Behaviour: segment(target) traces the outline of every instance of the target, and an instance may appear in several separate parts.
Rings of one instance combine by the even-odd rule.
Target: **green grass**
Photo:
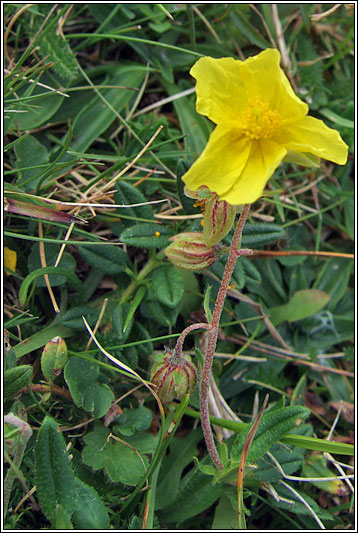
[[[310,16],[330,9],[334,4],[277,4],[277,14],[271,4],[98,4],[5,4],[5,77],[4,82],[5,198],[36,204],[34,217],[8,210],[5,214],[4,246],[16,253],[15,273],[5,276],[5,383],[8,388],[4,409],[33,429],[25,438],[16,425],[6,425],[5,448],[13,466],[6,465],[6,487],[9,503],[4,526],[9,529],[238,529],[237,471],[244,439],[267,391],[270,397],[246,464],[243,495],[248,529],[354,529],[351,480],[341,481],[342,474],[351,475],[353,420],[354,261],[346,255],[354,252],[354,184],[353,180],[354,114],[353,12],[345,3],[315,23]],[[232,420],[223,409],[210,419],[223,439],[219,447],[226,471],[217,474],[207,453],[200,427],[198,391],[164,412],[148,388],[125,368],[129,367],[146,383],[149,379],[153,353],[172,346],[183,329],[212,311],[225,263],[218,261],[205,272],[195,273],[174,268],[162,254],[171,236],[181,232],[201,230],[199,210],[183,194],[180,177],[204,149],[213,125],[195,110],[194,81],[188,71],[200,56],[245,58],[275,45],[289,51],[289,74],[313,115],[338,131],[349,147],[348,163],[341,167],[322,161],[320,167],[308,170],[284,162],[267,185],[264,197],[253,204],[241,245],[258,251],[237,263],[224,309],[213,372],[220,394],[240,420]],[[66,339],[68,360],[49,382],[43,372],[45,345],[54,362],[62,360],[49,341],[57,336]],[[282,317],[276,310],[311,294],[311,288],[327,302],[324,307]],[[200,329],[187,337],[183,348],[201,363],[204,332]],[[88,322],[100,346],[127,367],[117,368],[92,341],[82,317]],[[281,256],[281,251],[321,251],[332,256]],[[66,224],[56,214],[75,214],[88,224]],[[40,206],[54,210],[51,220],[39,218]],[[273,330],[267,317],[273,309],[279,318]],[[277,25],[284,29],[283,41],[277,41]],[[5,255],[6,274],[14,271]],[[108,205],[93,209],[80,203]],[[270,256],[258,256],[259,250],[270,251]],[[29,382],[28,364],[34,369]]]

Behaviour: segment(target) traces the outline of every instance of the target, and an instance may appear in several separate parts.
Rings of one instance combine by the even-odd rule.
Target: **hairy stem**
[[[177,340],[174,352],[174,354],[176,358],[180,358],[182,351],[183,344],[186,337],[191,331],[198,329],[205,329],[210,330],[212,329],[212,325],[207,323],[194,323],[196,324],[192,324],[183,330]]]
[[[245,205],[236,227],[224,273],[219,290],[213,313],[210,329],[206,356],[201,378],[200,393],[200,404],[201,422],[206,445],[210,455],[214,463],[218,469],[222,469],[223,465],[217,452],[212,432],[210,422],[208,404],[208,388],[213,359],[216,346],[220,319],[230,281],[237,259],[240,254],[238,249],[241,239],[243,229],[250,209],[250,205]]]

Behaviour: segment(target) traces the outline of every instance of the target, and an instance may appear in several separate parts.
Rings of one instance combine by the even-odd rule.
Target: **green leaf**
[[[99,529],[104,530],[109,529],[110,525],[108,513],[102,500],[96,491],[96,490],[76,477],[75,482],[75,488],[76,492],[74,509],[73,514],[73,521],[75,522],[77,529],[91,530],[92,529]]]
[[[179,269],[179,272],[183,280],[184,284],[184,292],[180,304],[180,313],[186,320],[192,312],[198,309],[202,306],[202,300],[200,296],[200,288],[199,284],[198,279],[194,272],[182,269]]]
[[[263,245],[282,239],[286,237],[286,233],[282,227],[273,223],[269,223],[265,224],[261,223],[246,223],[243,232],[242,238],[241,247],[245,248],[248,247],[256,248]]]
[[[78,250],[83,258],[85,259],[88,264],[106,274],[114,275],[125,271],[130,266],[130,262],[126,253],[120,248],[114,245],[109,244],[104,246],[92,247],[79,246]]]
[[[101,93],[110,106],[104,104],[103,100],[97,96],[87,99],[87,103],[81,110],[75,119],[73,134],[74,140],[71,146],[71,150],[78,152],[85,152],[90,145],[115,121],[116,115],[113,110],[119,113],[137,97],[137,92],[129,89],[124,89],[114,88],[112,89],[102,90]],[[118,64],[117,72],[105,82],[109,85],[133,88],[139,88],[143,80],[147,70],[146,68],[135,64],[126,66]]]
[[[63,338],[66,338],[73,335],[73,330],[69,329],[57,324],[58,325],[51,326],[40,331],[29,337],[23,341],[14,346],[14,350],[17,358],[19,358],[39,348],[41,348],[50,340],[55,336],[59,336]]]
[[[176,322],[180,309],[177,307],[170,307],[166,306],[158,301],[154,300],[147,300],[141,304],[141,310],[144,316],[148,316],[154,320],[158,323],[164,326],[174,326]]]
[[[73,525],[62,505],[58,504],[57,503],[55,512],[54,529],[67,530],[71,530],[73,529]]]
[[[292,429],[296,427],[298,420],[302,420],[306,418],[310,415],[310,410],[302,406],[288,406],[263,415],[248,454],[247,459],[247,463],[254,463],[262,457],[272,446]],[[232,448],[232,454],[235,459],[239,460],[245,439],[251,427],[248,427],[237,437]]]
[[[275,484],[274,488],[281,499],[277,501],[270,496],[269,499],[275,506],[288,512],[312,516],[310,510],[303,504],[301,499],[283,485]],[[297,483],[292,483],[292,489],[293,488],[298,494],[311,508],[319,518],[326,520],[334,520],[334,516],[330,512],[326,511],[319,506],[314,499],[305,492],[301,491],[297,488]],[[284,499],[290,500],[294,502],[294,505],[285,502]],[[288,485],[291,485],[291,482],[284,482]]]
[[[212,485],[212,478],[204,474],[196,466],[182,479],[179,490],[175,494],[175,496],[171,504],[163,510],[158,512],[159,519],[169,523],[178,522],[183,522],[201,513],[211,506],[221,495],[224,487],[220,484]],[[211,460],[206,458],[203,464],[207,463]]]
[[[355,232],[355,203],[354,198],[347,198],[343,205],[344,211],[345,230],[351,239],[354,240]]]
[[[56,112],[61,105],[65,97],[60,94],[50,90],[48,87],[44,87],[37,84],[35,89],[31,83],[31,87],[25,91],[21,88],[18,92],[19,99],[19,103],[12,104],[8,107],[14,111],[10,114],[16,116],[11,123],[16,127],[16,131],[33,130],[49,120]],[[53,87],[53,79],[50,79],[46,74],[42,74],[40,81],[41,83]],[[21,96],[33,96],[37,95],[40,96],[27,105],[26,102],[21,103]],[[31,165],[25,164],[26,167]],[[36,164],[40,164],[38,160]]]
[[[85,464],[91,467],[95,470],[104,469],[113,483],[120,482],[135,487],[147,469],[148,462],[145,456],[140,457],[136,452],[127,445],[110,438],[107,443],[107,438],[110,433],[108,429],[103,426],[96,426],[95,429],[84,437],[84,441],[86,445],[82,452],[82,459]]]
[[[241,6],[235,5],[236,11],[231,11],[230,15],[233,23],[238,29],[246,38],[250,44],[256,45],[258,47],[263,50],[271,46],[267,40],[263,38],[261,34],[256,27],[249,22],[245,16]]]
[[[239,290],[244,286],[245,282],[245,275],[243,267],[241,263],[241,258],[236,263],[234,267],[230,284],[235,288]],[[223,257],[218,260],[212,265],[211,264],[210,270],[221,280],[223,276],[226,264],[227,257]]]
[[[136,311],[145,295],[147,291],[146,287],[145,286],[141,286],[137,291],[130,306],[125,322],[123,326],[123,332],[126,332],[127,328],[130,326],[131,329],[133,322],[133,317]]]
[[[144,431],[137,431],[134,435],[130,436],[121,436],[122,440],[126,442],[131,446],[137,450],[141,454],[153,454],[158,446],[159,434],[153,435],[152,433]],[[116,433],[116,426],[113,427],[113,432]]]
[[[179,120],[182,132],[186,135],[184,142],[184,150],[191,155],[193,159],[197,159],[206,146],[208,139],[213,127],[206,117],[201,116],[197,113],[194,101],[191,97],[186,96],[173,101],[174,108]],[[178,85],[168,83],[163,80],[163,85],[169,95],[173,95],[178,93]]]
[[[11,398],[15,394],[21,389],[30,383],[32,375],[32,365],[21,365],[16,367],[11,368],[4,371],[4,398],[6,399]]]
[[[304,289],[295,292],[289,302],[283,305],[270,308],[269,312],[271,321],[275,326],[285,321],[294,322],[308,317],[316,313],[326,305],[330,300],[330,296],[325,292],[314,289]]]
[[[55,31],[48,33],[39,40],[39,54],[48,61],[54,63],[54,69],[61,78],[70,82],[78,75],[78,65],[76,57],[72,51],[65,37]],[[43,21],[42,17],[38,17],[38,27],[36,31],[38,30]]]
[[[136,432],[147,429],[150,427],[152,420],[152,414],[150,410],[143,406],[141,406],[136,409],[132,409],[124,408],[123,412],[120,416],[119,420],[115,427],[118,432],[126,436],[133,436]]]
[[[79,293],[79,297],[82,298],[83,290],[82,284],[76,275],[63,269],[56,267],[44,267],[31,272],[23,281],[20,288],[19,294],[19,298],[21,305],[25,304],[27,300],[27,296],[28,290],[32,282],[42,275],[46,274],[58,274],[66,277],[68,281],[72,284]]]
[[[249,277],[255,281],[261,282],[262,278],[260,271],[256,268],[251,260],[244,256],[240,256],[240,262],[243,268],[244,272],[244,274],[248,277]]]
[[[269,452],[275,457],[285,473],[286,475],[291,475],[298,471],[302,465],[303,459],[303,454],[286,448],[281,445],[275,444]],[[283,478],[283,476],[269,457],[266,455],[258,461],[257,469],[252,471],[248,470],[248,474],[252,472],[252,476],[261,481],[272,483]]]
[[[46,416],[39,430],[34,450],[35,458],[35,475],[37,491],[37,495],[42,509],[47,518],[54,524],[56,523],[56,509],[59,504],[69,519],[72,515],[75,499],[75,477],[66,450],[64,439],[61,433],[57,431],[57,425],[53,418]]]
[[[46,267],[54,267],[60,250],[60,246],[48,243],[44,243],[44,251],[46,259]],[[76,261],[72,254],[64,252],[56,268],[57,267],[75,275],[76,265]],[[28,260],[28,266],[29,272],[31,272],[42,267],[38,243],[35,243],[32,248]],[[64,285],[68,279],[64,276],[59,274],[51,274],[48,276],[51,287],[55,287]],[[36,284],[37,287],[46,287],[46,283],[44,277],[38,277]]]
[[[184,291],[184,283],[180,274],[174,266],[170,265],[163,265],[155,270],[153,273],[151,287],[154,293],[160,302],[170,307],[176,306],[180,301]]]
[[[77,306],[71,308],[63,314],[61,321],[62,325],[76,330],[86,330],[82,317],[84,316],[89,324],[89,325],[93,326],[96,322],[99,316],[99,310],[85,305]]]
[[[339,125],[340,126],[345,127],[350,129],[354,129],[354,125],[355,125],[354,121],[344,118],[338,115],[332,111],[326,108],[323,108],[318,111],[322,114],[322,115],[330,120],[334,123]]]
[[[345,294],[346,292],[354,262],[349,260],[339,259],[329,259],[323,266],[317,277],[317,280],[312,288],[327,292],[331,296],[331,300],[326,309],[333,312],[337,304]]]
[[[159,476],[156,494],[156,510],[162,509],[170,506],[175,499],[176,494],[179,488],[180,482],[184,468],[188,466],[193,459],[193,457],[198,455],[198,450],[197,445],[202,435],[201,430],[197,429],[192,431],[184,438],[174,438],[169,446],[170,453],[163,458],[162,464]]]
[[[119,303],[114,309],[112,313],[112,322],[113,328],[120,340],[122,342],[126,340],[130,333],[134,322],[133,317],[128,321],[129,313],[132,304],[126,303]]]
[[[226,530],[237,529],[238,521],[238,513],[237,509],[234,509],[229,498],[224,494],[220,498],[217,506],[215,509],[214,519],[211,526],[211,529],[216,530]]]
[[[351,444],[346,444],[343,442],[337,442],[333,440],[318,439],[314,437],[307,437],[304,435],[286,435],[280,440],[286,444],[290,444],[293,446],[299,446],[308,450],[314,450],[322,452],[335,453],[339,455],[354,455],[354,446]]]
[[[37,140],[37,138],[31,135],[24,135],[19,139],[14,148],[16,156],[16,167],[19,168],[34,167],[27,170],[23,170],[19,173],[19,177],[16,184],[22,189],[22,184],[41,173],[42,168],[38,168],[38,166],[49,162],[49,155],[46,147]],[[35,189],[36,185],[41,176],[23,186],[25,191],[30,191]]]
[[[115,192],[114,197],[115,203],[119,205],[127,205],[143,203],[147,202],[148,200],[137,188],[124,181],[118,181],[116,185],[117,192]],[[121,214],[134,218],[134,221],[129,224],[135,223],[135,218],[154,219],[153,209],[151,205],[142,205],[144,206],[122,208],[118,208],[119,218]],[[122,223],[126,224],[127,222],[124,218]]]
[[[148,223],[139,223],[134,226],[129,227],[122,232],[120,236],[120,241],[131,246],[147,248],[163,248],[169,245],[169,239],[173,234],[172,230],[164,226]]]
[[[64,375],[65,380],[69,388],[72,397],[76,405],[92,413],[95,418],[99,418],[105,415],[114,399],[114,394],[108,386],[102,383],[97,382],[99,375],[99,366],[86,360],[74,357],[71,357],[65,366]]]
[[[195,200],[185,195],[184,190],[184,183],[182,180],[182,176],[189,170],[190,166],[185,160],[179,159],[177,166],[176,177],[177,181],[177,185],[178,195],[183,208],[184,212],[189,215],[193,214],[197,214],[200,212],[198,207],[194,207]]]

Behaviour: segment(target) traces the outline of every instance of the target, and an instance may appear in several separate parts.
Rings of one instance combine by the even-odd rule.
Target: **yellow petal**
[[[209,57],[203,57],[198,60],[190,70],[190,74],[197,80],[196,89],[197,98],[196,107],[198,113],[208,116],[215,124],[230,123],[234,121],[236,116],[244,110],[247,105],[246,90],[240,78],[240,66],[243,62],[232,58],[224,58],[216,59]]]
[[[16,252],[12,250],[7,247],[4,247],[4,266],[13,272],[15,272],[16,266],[17,256]],[[7,272],[6,271],[7,276],[11,275],[11,273]]]
[[[230,190],[220,196],[220,199],[234,205],[247,204],[254,202],[260,197],[267,182],[281,162],[287,153],[285,148],[268,139],[262,139],[252,143],[249,157],[245,166],[237,176],[235,182]]]
[[[250,203],[258,199],[261,195],[267,181],[287,153],[286,148],[266,139],[262,139],[258,141],[253,141],[247,137],[243,137],[238,133],[228,127],[219,125],[214,130],[204,151],[182,178],[189,190],[194,190],[205,184],[212,191],[217,193],[221,200],[225,200],[229,203],[235,205]]]
[[[300,100],[295,94],[286,76],[280,66],[280,53],[275,49],[267,49],[253,57],[250,57],[243,62],[240,67],[240,72],[241,80],[245,86],[246,92],[251,101],[257,100],[266,103],[270,109],[278,111],[283,120],[291,120],[298,117],[302,117],[308,113],[308,105]]]
[[[250,152],[252,142],[250,138],[241,136],[238,131],[226,126],[218,125],[211,134],[208,142],[204,150],[200,156],[182,178],[188,189],[192,191],[197,189],[204,184],[212,191],[220,195],[226,192],[231,188],[246,165]]]
[[[283,128],[280,134],[275,136],[275,141],[284,145],[288,151],[300,153],[309,153],[341,165],[345,164],[347,160],[348,148],[337,131],[326,126],[323,121],[310,116],[306,116],[301,120]]]

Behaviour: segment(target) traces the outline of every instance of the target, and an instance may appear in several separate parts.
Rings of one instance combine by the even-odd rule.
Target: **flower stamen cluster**
[[[280,133],[280,128],[282,120],[280,114],[276,111],[269,108],[268,104],[261,101],[254,101],[248,104],[248,109],[242,114],[240,122],[240,128],[243,134],[252,139],[269,139]]]

